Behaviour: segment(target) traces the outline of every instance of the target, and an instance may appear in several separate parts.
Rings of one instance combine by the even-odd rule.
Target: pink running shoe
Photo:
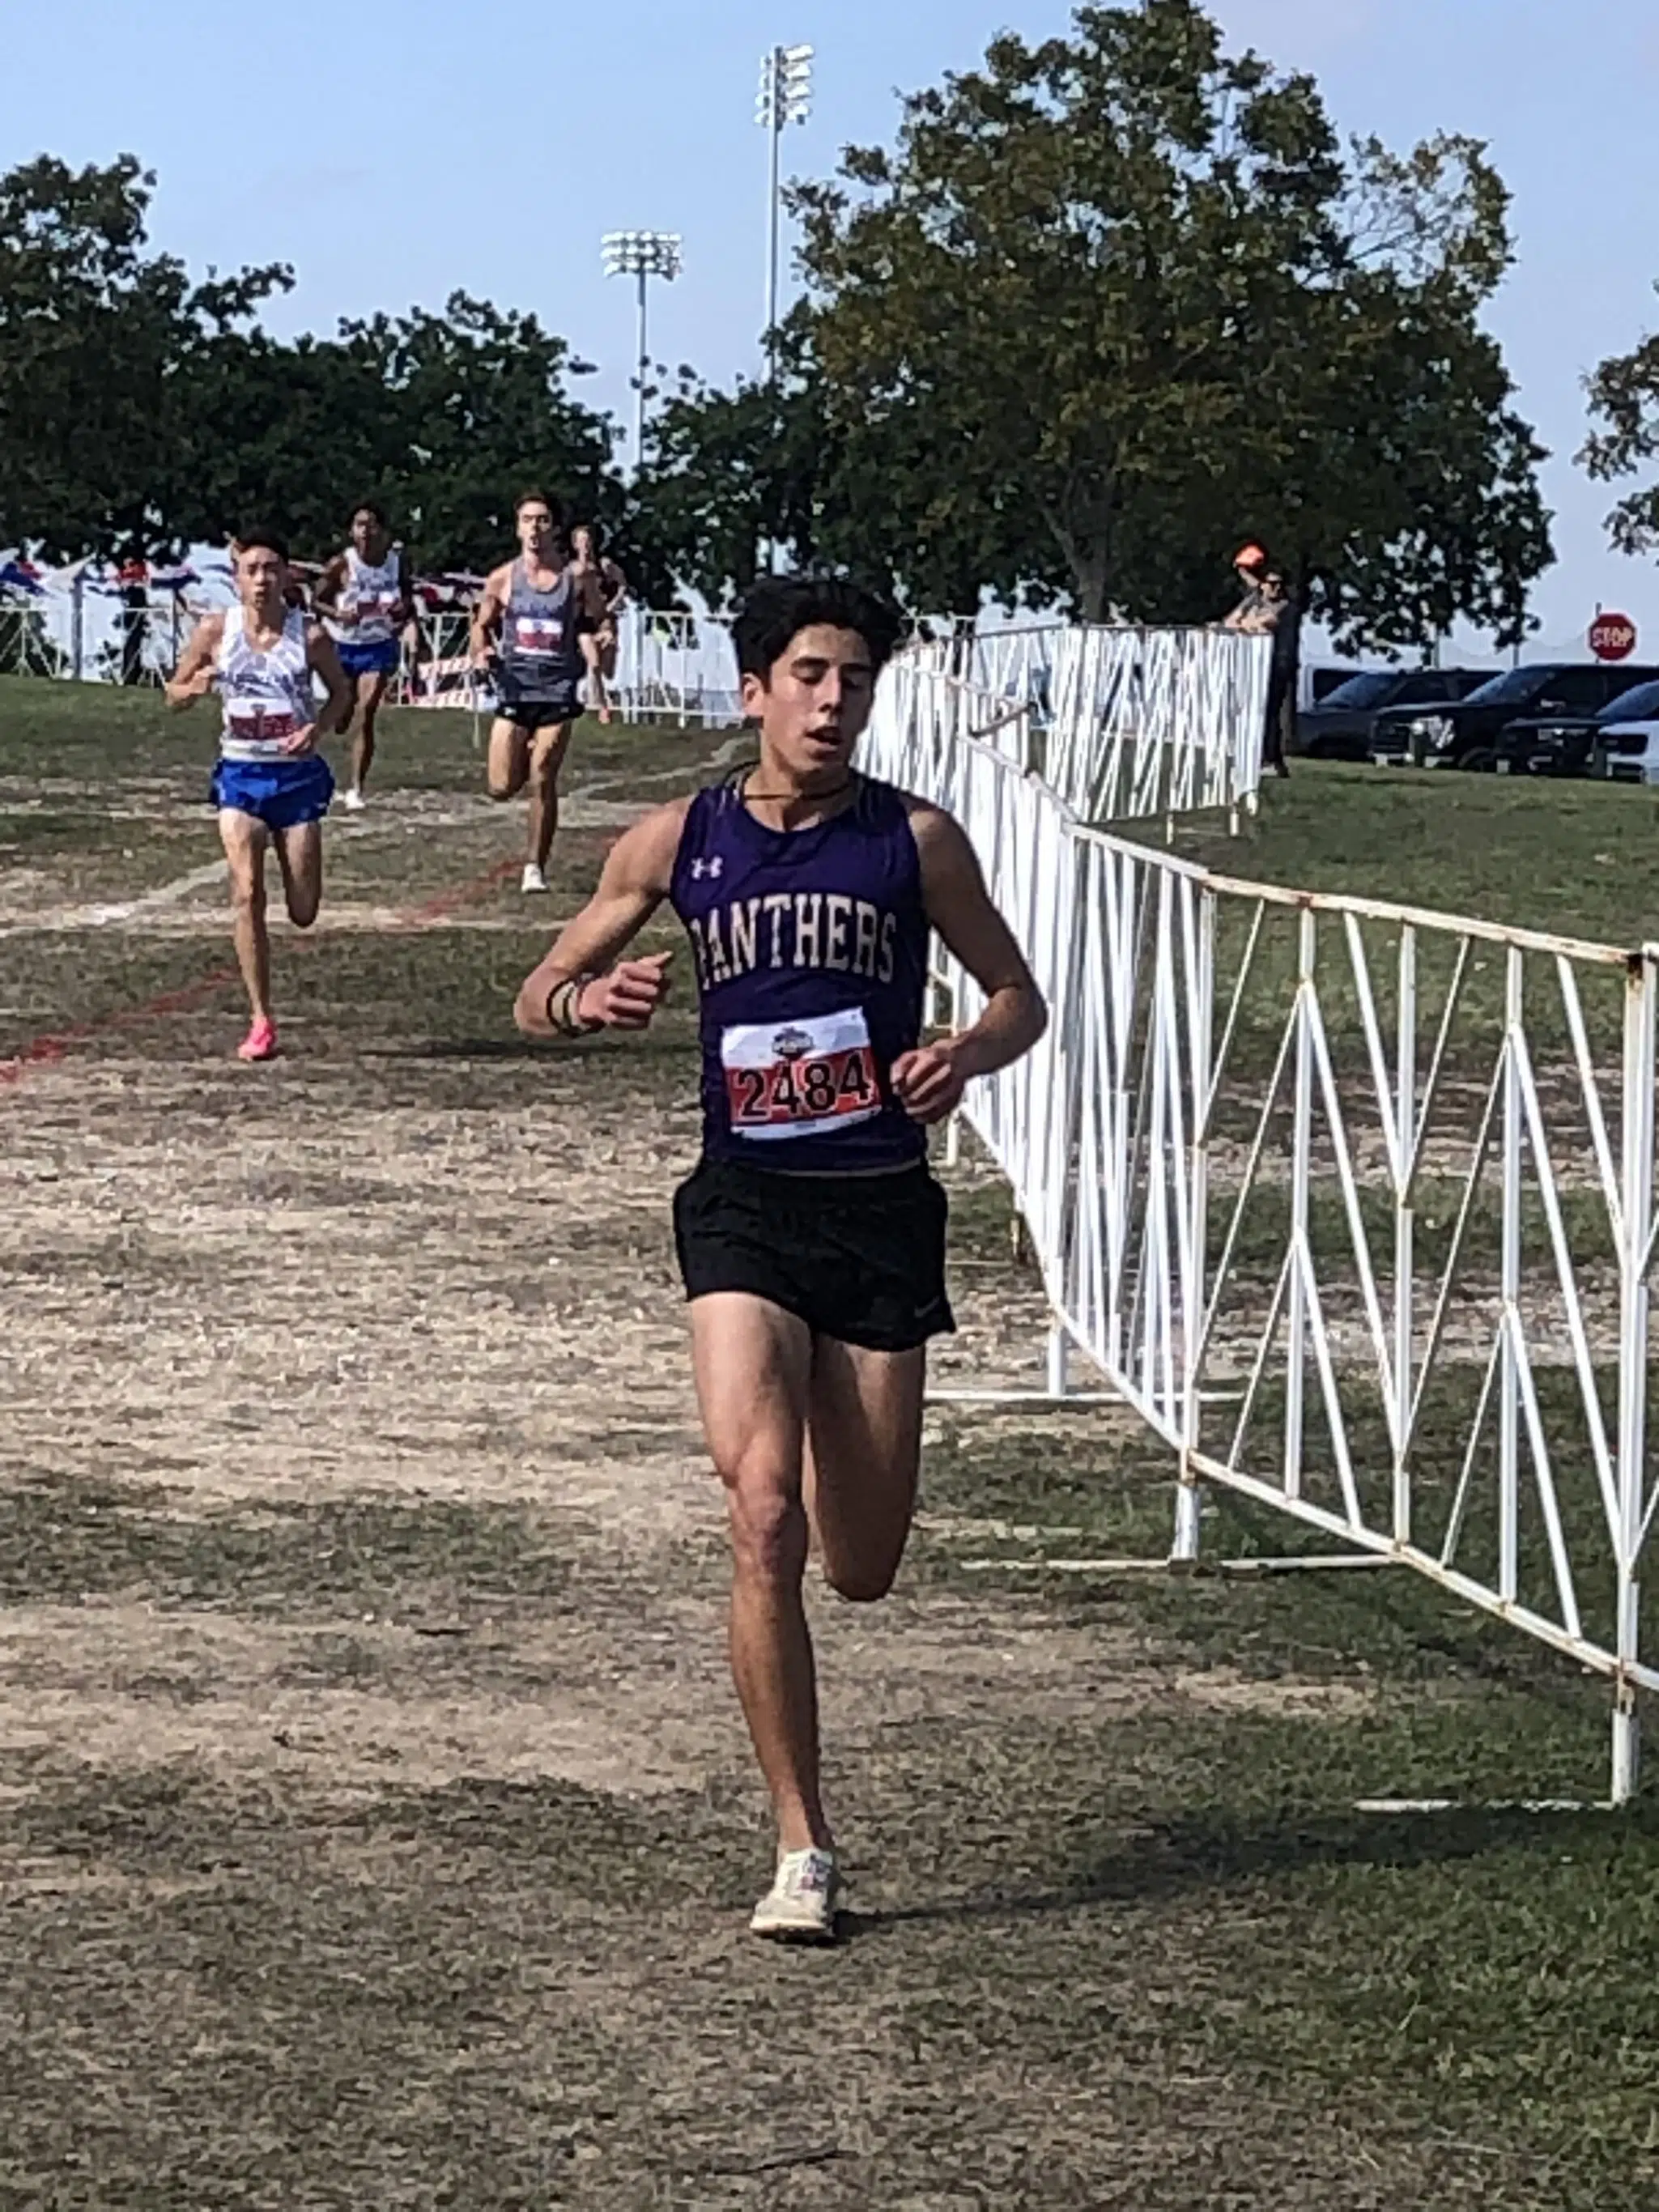
[[[279,1052],[275,1023],[269,1017],[260,1017],[253,1020],[245,1038],[238,1048],[238,1057],[244,1061],[253,1062],[268,1060],[276,1056]]]

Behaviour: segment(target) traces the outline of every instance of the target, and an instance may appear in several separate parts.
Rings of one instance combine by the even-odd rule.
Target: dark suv
[[[1545,712],[1533,714],[1512,722],[1501,733],[1497,765],[1500,773],[1573,777],[1600,773],[1606,748],[1600,743],[1602,729],[1624,723],[1659,720],[1659,681],[1652,680],[1656,672],[1636,670],[1629,684],[1593,715]],[[1626,671],[1610,672],[1623,676]]]
[[[1489,681],[1461,701],[1437,708],[1388,710],[1377,716],[1370,757],[1383,765],[1413,761],[1432,768],[1491,769],[1496,766],[1502,732],[1516,720],[1592,717],[1620,694],[1659,675],[1653,667],[1609,667],[1594,664],[1540,664],[1518,667]]]
[[[1383,710],[1395,708],[1425,708],[1459,700],[1491,678],[1492,671],[1421,668],[1361,672],[1350,677],[1297,715],[1294,751],[1310,757],[1364,761],[1370,756],[1376,719]]]

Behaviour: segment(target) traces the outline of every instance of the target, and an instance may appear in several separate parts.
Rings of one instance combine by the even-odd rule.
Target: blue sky
[[[815,116],[784,142],[794,173],[830,172],[842,145],[890,137],[899,94],[972,62],[1000,27],[1038,37],[1064,28],[1070,8],[1039,0],[614,0],[591,9],[504,4],[469,12],[418,0],[393,8],[253,14],[207,0],[0,1],[7,97],[0,105],[0,161],[50,150],[78,163],[132,150],[160,173],[153,235],[197,267],[289,259],[301,281],[270,319],[283,329],[330,328],[337,316],[441,301],[455,287],[536,310],[599,368],[583,390],[625,417],[633,319],[629,287],[601,275],[599,233],[632,225],[681,231],[686,272],[674,287],[653,286],[653,353],[721,378],[755,362],[763,299],[764,137],[751,118],[759,55],[772,40],[812,42],[818,52]],[[1543,644],[1579,637],[1598,599],[1642,623],[1644,656],[1659,658],[1659,565],[1613,556],[1600,528],[1610,497],[1571,466],[1585,425],[1580,380],[1595,361],[1659,325],[1659,233],[1649,219],[1659,202],[1659,18],[1620,0],[1214,0],[1231,37],[1318,76],[1340,126],[1401,146],[1440,127],[1485,137],[1514,192],[1519,261],[1490,316],[1553,460],[1545,477],[1561,561],[1535,595]]]

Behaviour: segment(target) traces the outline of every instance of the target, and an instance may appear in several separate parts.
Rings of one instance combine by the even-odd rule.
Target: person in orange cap
[[[1265,548],[1253,540],[1242,547],[1232,562],[1242,596],[1224,620],[1223,628],[1244,634],[1269,635],[1273,641],[1272,663],[1263,743],[1263,764],[1282,777],[1289,774],[1284,750],[1284,722],[1297,668],[1300,615],[1282,571],[1271,562]]]

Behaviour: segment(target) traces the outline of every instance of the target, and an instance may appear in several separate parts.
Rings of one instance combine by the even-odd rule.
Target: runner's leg
[[[926,1373],[925,1348],[894,1353],[872,1351],[821,1336],[815,1339],[810,1389],[805,1494],[828,1582],[846,1600],[868,1603],[888,1595],[908,1541],[915,1504]]]
[[[773,1802],[782,1851],[830,1843],[820,1797],[817,1711],[814,1662],[801,1595],[809,1534],[802,1487],[802,1449],[811,1380],[812,1339],[804,1322],[767,1301],[744,1292],[721,1292],[694,1299],[690,1308],[696,1381],[708,1447],[726,1492],[733,1565],[730,1626],[731,1660],[736,1687]]]
[[[588,672],[587,703],[603,724],[611,720],[611,706],[606,689],[604,642],[601,635],[596,632],[584,632],[579,640]]]
[[[597,710],[604,697],[599,649],[597,635],[589,630],[580,633],[578,641],[586,668],[587,685],[586,697],[589,710]]]
[[[515,796],[523,789],[528,771],[531,733],[522,726],[499,715],[491,722],[487,754],[487,782],[489,796],[501,801]]]
[[[266,927],[264,863],[269,832],[259,817],[232,808],[222,808],[217,817],[229,871],[234,906],[234,937],[238,961],[254,1022],[270,1019],[269,939]]]
[[[529,859],[544,872],[558,823],[557,777],[570,739],[571,723],[568,721],[538,729],[531,739],[529,774],[530,793],[528,816]]]
[[[357,730],[354,741],[351,787],[362,793],[375,757],[376,725],[379,708],[386,693],[390,679],[384,671],[375,671],[358,678],[356,686]]]
[[[315,920],[319,908],[322,886],[322,824],[319,819],[299,823],[276,833],[275,844],[284,884],[287,910],[291,921],[299,928],[308,928]]]

